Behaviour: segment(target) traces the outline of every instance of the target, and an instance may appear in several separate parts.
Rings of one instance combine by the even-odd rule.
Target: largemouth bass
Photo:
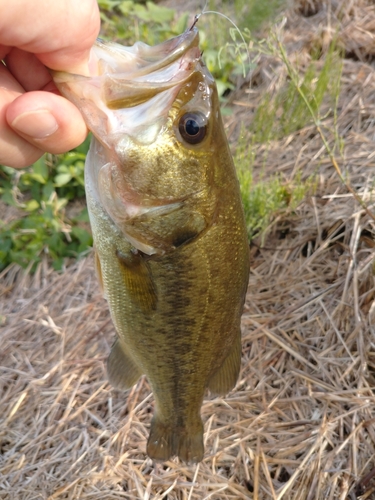
[[[204,454],[202,421],[200,411],[206,388],[216,395],[226,395],[234,386],[239,374],[241,354],[240,322],[248,280],[249,266],[248,242],[238,182],[221,119],[217,92],[214,81],[200,56],[198,30],[194,27],[177,37],[154,47],[138,42],[132,48],[98,40],[92,51],[97,66],[91,77],[54,72],[54,79],[62,94],[75,103],[81,111],[93,136],[85,167],[86,196],[95,245],[97,270],[118,336],[107,363],[109,380],[114,387],[125,390],[134,385],[142,374],[146,374],[155,398],[155,408],[146,451],[151,458],[165,460],[175,455],[187,462],[199,462]]]

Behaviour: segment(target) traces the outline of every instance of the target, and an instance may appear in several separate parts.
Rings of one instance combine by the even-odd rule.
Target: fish
[[[174,456],[187,463],[197,463],[203,459],[204,450],[201,408],[207,389],[214,395],[225,395],[236,385],[241,365],[241,333],[240,324],[249,277],[249,246],[238,180],[222,122],[216,85],[201,56],[198,27],[194,26],[182,34],[153,47],[139,41],[129,48],[117,43],[98,40],[92,50],[93,69],[90,76],[53,72],[53,78],[60,92],[79,108],[93,136],[85,166],[85,190],[94,243],[96,269],[117,334],[107,362],[108,381],[117,389],[126,390],[132,387],[142,375],[146,376],[154,396],[154,409],[146,451],[152,459],[165,461]]]

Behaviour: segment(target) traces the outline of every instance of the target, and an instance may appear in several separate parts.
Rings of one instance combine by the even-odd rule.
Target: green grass
[[[258,108],[251,128],[256,142],[266,142],[280,139],[301,129],[313,120],[313,116],[318,116],[324,98],[329,97],[333,110],[339,91],[336,84],[340,79],[342,63],[341,57],[332,43],[323,63],[322,68],[318,70],[319,58],[314,58],[307,68],[303,76],[299,75],[295,68],[291,66],[287,67],[289,80],[276,95],[266,92]]]
[[[268,156],[272,144],[285,138],[309,125],[314,125],[320,134],[328,154],[334,163],[333,150],[325,139],[321,125],[323,118],[320,111],[324,101],[329,107],[329,114],[336,117],[337,102],[340,91],[340,82],[342,66],[342,58],[333,42],[322,62],[320,53],[313,54],[312,60],[304,71],[292,65],[288,59],[285,49],[274,33],[266,43],[262,41],[258,49],[262,54],[266,51],[281,60],[285,66],[287,73],[286,81],[276,93],[265,92],[257,108],[249,130],[243,130],[235,156],[235,161],[239,178],[249,237],[250,239],[259,234],[263,240],[272,222],[280,215],[293,212],[306,195],[316,189],[317,170],[308,174],[300,171],[295,174],[293,179],[287,179],[278,174],[265,176],[265,166],[272,160]],[[335,146],[339,151],[342,146],[339,136],[336,132]],[[257,176],[254,180],[254,164],[258,165]],[[259,172],[259,164],[263,164],[263,171]]]
[[[21,214],[19,218],[6,223],[0,219],[0,271],[14,262],[26,268],[31,262],[33,271],[44,256],[49,256],[55,269],[62,269],[66,257],[76,258],[87,250],[92,243],[91,233],[86,229],[88,221],[87,209],[83,209],[76,215],[70,219],[66,215],[66,208],[69,202],[84,197],[84,162],[89,143],[88,138],[80,147],[73,151],[60,156],[45,155],[30,168],[18,171],[8,167],[0,167],[0,197],[5,204],[18,208]]]
[[[232,0],[226,0],[227,5],[233,3],[236,18],[239,20],[239,27],[242,29],[246,29],[252,32],[257,31],[266,22],[274,21],[277,15],[286,4],[286,0],[268,0],[264,1],[256,0]]]
[[[256,236],[260,235],[262,244],[273,222],[277,217],[294,211],[308,193],[314,192],[316,185],[316,176],[312,175],[303,180],[300,172],[291,180],[283,179],[280,174],[275,174],[270,177],[262,176],[256,180],[254,178],[254,169],[253,169],[255,145],[248,146],[248,133],[244,130],[239,141],[234,157],[239,181],[242,200],[245,214],[248,235],[250,241]]]

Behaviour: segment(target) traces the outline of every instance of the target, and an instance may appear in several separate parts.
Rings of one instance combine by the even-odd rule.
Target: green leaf
[[[56,202],[55,203],[55,207],[56,211],[60,211],[61,209],[67,205],[68,201],[66,198],[58,198]]]
[[[216,80],[216,84],[219,96],[222,96],[229,86],[228,83],[226,83],[220,80]]]
[[[152,21],[152,18],[149,11],[142,5],[140,5],[136,4],[135,6],[134,4],[134,14],[140,19],[146,22]]]
[[[38,209],[40,205],[39,204],[35,199],[28,201],[25,206],[25,210],[31,212],[32,212]]]
[[[134,2],[131,0],[123,0],[118,7],[122,14],[127,15],[131,13],[133,9],[134,5]]]
[[[84,142],[79,146],[76,149],[77,152],[82,154],[84,157],[85,159],[87,152],[88,152],[92,136],[91,133],[89,133]]]
[[[16,171],[14,168],[2,165],[1,168],[2,172],[3,170],[8,176],[13,177]]]
[[[49,175],[49,170],[47,165],[45,161],[45,156],[44,156],[34,163],[32,167],[34,174],[40,175],[44,180],[45,181],[48,179]]]
[[[69,172],[69,168],[68,167],[65,163],[62,163],[58,165],[56,169],[59,174],[65,173]],[[66,158],[63,159],[66,160]]]
[[[175,11],[166,7],[158,5],[156,5],[152,2],[151,1],[147,1],[147,8],[148,8],[151,19],[153,21],[160,24],[173,21],[175,15]]]
[[[39,173],[34,172],[29,174],[29,177],[34,180],[41,184],[45,184],[46,180],[40,173]]]
[[[72,220],[75,222],[89,222],[89,217],[87,207],[86,207]]]
[[[174,30],[176,34],[182,33],[187,29],[187,25],[189,17],[189,15],[190,14],[186,13],[181,16],[180,17],[177,22]]]
[[[61,270],[63,266],[64,261],[61,257],[53,260],[52,264],[53,268],[57,271],[59,271]]]
[[[63,186],[69,183],[69,182],[72,178],[72,176],[70,172],[65,172],[67,173],[61,173],[55,176],[54,181],[56,186],[59,187]]]
[[[48,200],[54,192],[55,190],[54,185],[51,179],[50,178],[44,186],[43,185],[42,195],[44,200]]]
[[[86,230],[82,228],[78,227],[73,227],[71,231],[71,234],[77,238],[80,242],[82,244],[87,247],[88,246],[92,244],[92,237],[90,233]]]
[[[2,194],[1,198],[5,204],[12,206],[17,206],[17,204],[15,201],[14,197],[13,192],[11,189],[7,189],[5,188]]]
[[[98,0],[99,7],[102,9],[107,10],[111,10],[115,7],[121,3],[121,0]]]

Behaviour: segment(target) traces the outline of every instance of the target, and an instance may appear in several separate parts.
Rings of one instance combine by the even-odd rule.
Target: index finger
[[[60,0],[56,2],[49,0],[12,0],[0,0],[0,46],[17,47],[28,52],[35,53],[41,62],[52,69],[88,74],[88,63],[90,49],[99,33],[100,25],[99,9],[96,0]]]

